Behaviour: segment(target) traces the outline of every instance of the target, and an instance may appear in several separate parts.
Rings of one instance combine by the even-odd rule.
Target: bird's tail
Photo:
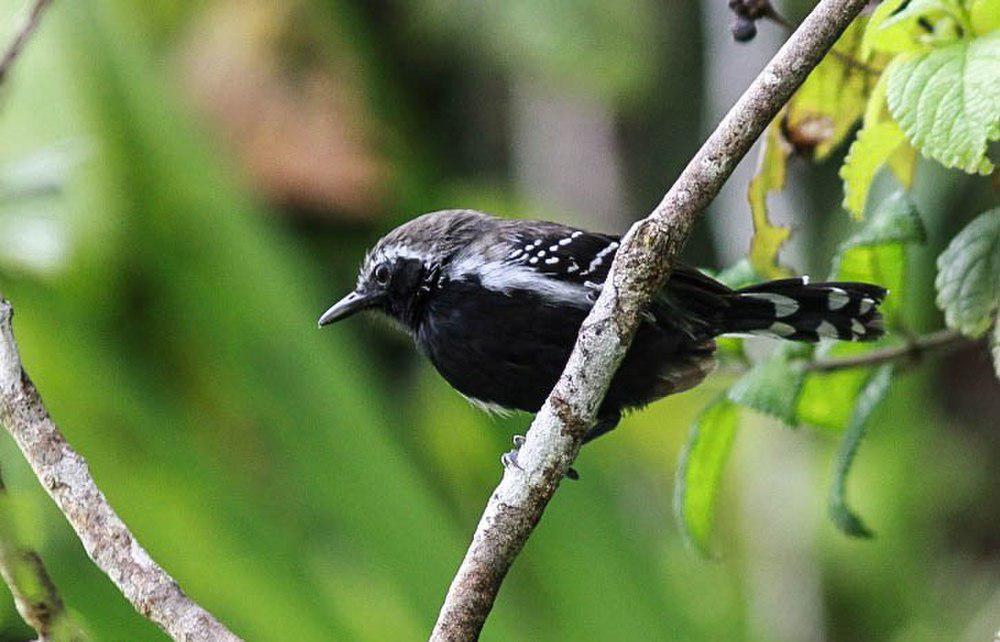
[[[815,342],[822,338],[832,338],[851,341],[874,341],[884,334],[883,321],[878,307],[888,293],[885,289],[871,284],[851,282],[830,282],[810,284],[805,276],[762,283],[732,292],[727,298],[729,304],[723,314],[721,334],[745,334],[762,335],[800,341]]]

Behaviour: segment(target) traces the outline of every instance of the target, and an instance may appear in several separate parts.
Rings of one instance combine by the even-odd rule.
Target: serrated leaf
[[[677,468],[674,497],[675,516],[687,540],[703,555],[710,555],[709,541],[712,528],[722,472],[730,454],[738,423],[738,407],[723,397],[707,407],[701,414],[691,429]]]
[[[876,283],[888,289],[891,293],[881,307],[889,325],[896,325],[905,293],[905,245],[926,242],[926,232],[915,206],[903,191],[899,191],[878,206],[867,225],[842,243],[834,259],[831,279]]]
[[[840,530],[851,537],[871,538],[873,533],[847,504],[846,493],[847,478],[855,458],[859,446],[867,431],[868,424],[872,414],[887,392],[891,380],[892,366],[886,365],[879,368],[865,386],[858,399],[850,423],[842,441],[836,460],[834,478],[830,493],[829,506],[830,516]]]
[[[974,0],[969,7],[970,22],[973,28],[974,34],[983,35],[995,30],[1000,29],[1000,0]]]
[[[823,160],[841,143],[864,112],[867,99],[877,74],[866,66],[861,51],[861,45],[866,23],[866,18],[859,18],[851,23],[831,50],[814,69],[789,101],[785,111],[784,130],[787,138],[797,150],[812,153],[814,160]]]
[[[801,365],[793,360],[800,348],[794,344],[788,343],[781,346],[770,359],[757,364],[728,390],[728,398],[734,402],[779,419],[792,428],[797,425],[796,404],[806,374]]]
[[[866,125],[858,133],[857,137],[850,147],[839,174],[844,183],[844,198],[843,205],[857,220],[862,217],[870,188],[875,176],[880,168],[889,161],[902,145],[907,144],[904,133],[894,121],[888,120],[870,126]]]
[[[758,169],[748,188],[748,198],[751,209],[754,233],[750,243],[749,260],[751,265],[757,273],[766,278],[780,278],[790,276],[790,271],[780,265],[778,255],[781,247],[791,234],[788,228],[771,224],[767,208],[767,197],[769,192],[783,190],[785,183],[787,159],[791,149],[780,132],[780,116],[770,124],[763,138],[758,159]]]
[[[893,117],[901,126],[910,142],[927,157],[938,161],[947,167],[955,167],[967,172],[988,174],[994,167],[986,156],[987,142],[995,137],[1000,114],[1000,31],[969,41],[962,41],[923,53],[902,55],[893,60],[886,71],[888,78],[888,104]]]
[[[971,337],[979,337],[987,332],[1000,305],[1000,208],[996,208],[980,215],[955,237],[937,261],[939,271],[936,280],[937,294],[937,304],[944,312],[947,326]]]
[[[897,191],[883,202],[876,210],[872,218],[865,226],[842,243],[840,247],[840,254],[853,248],[868,247],[880,245],[895,244],[922,243],[926,241],[926,233],[923,223],[913,202],[903,191]]]

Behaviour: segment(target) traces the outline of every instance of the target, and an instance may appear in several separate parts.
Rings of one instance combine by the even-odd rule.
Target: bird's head
[[[445,268],[454,257],[491,227],[495,220],[490,216],[470,210],[446,210],[423,215],[398,227],[379,240],[367,254],[362,264],[355,289],[327,310],[319,319],[319,326],[329,325],[364,310],[374,309],[387,314],[413,330],[418,323],[422,305],[445,277]]]

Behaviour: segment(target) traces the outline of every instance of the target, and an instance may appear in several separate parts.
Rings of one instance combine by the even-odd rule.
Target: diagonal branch
[[[22,366],[12,330],[12,306],[0,296],[0,421],[13,437],[39,480],[76,532],[89,556],[112,581],[137,611],[164,629],[174,640],[234,642],[240,640],[209,613],[186,596],[173,578],[148,555],[110,505],[96,484],[83,457],[70,446],[49,416],[36,389]]]
[[[672,263],[688,236],[693,224],[765,128],[865,5],[868,0],[822,0],[728,113],[651,214],[634,225],[623,240],[602,293],[584,323],[574,349],[561,378],[533,422],[517,457],[520,468],[508,467],[488,503],[464,559],[453,580],[431,636],[432,640],[476,640],[506,575],[578,453],[585,432],[592,424],[612,377],[630,345],[642,311],[666,279]]]

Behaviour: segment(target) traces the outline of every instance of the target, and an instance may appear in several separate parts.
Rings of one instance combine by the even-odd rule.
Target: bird
[[[388,232],[365,254],[354,289],[320,316],[320,328],[370,309],[387,316],[411,335],[417,347],[454,389],[487,411],[538,411],[560,377],[584,320],[597,299],[621,242],[620,236],[593,232],[553,222],[498,218],[472,209],[451,209],[421,215]],[[877,340],[885,333],[879,307],[888,292],[878,285],[855,282],[810,283],[807,277],[784,278],[733,289],[695,268],[678,262],[643,314],[632,343],[611,382],[594,425],[583,438],[584,445],[616,428],[625,413],[698,385],[715,369],[716,338],[725,335],[755,335],[812,343],[824,338],[860,342]],[[505,466],[516,465],[516,453],[524,437],[516,436],[513,450],[500,457]]]

